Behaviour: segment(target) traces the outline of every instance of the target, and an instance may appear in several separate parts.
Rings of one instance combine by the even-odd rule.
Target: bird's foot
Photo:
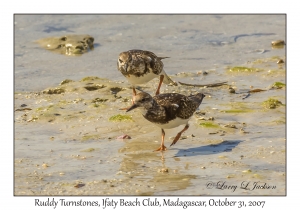
[[[153,151],[166,151],[168,149],[163,145],[162,145],[157,149]]]

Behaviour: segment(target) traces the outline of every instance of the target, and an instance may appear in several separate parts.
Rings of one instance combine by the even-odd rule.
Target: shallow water
[[[263,102],[273,97],[286,104],[285,87],[281,89],[269,89],[275,81],[285,83],[285,64],[280,65],[275,62],[280,58],[285,60],[285,49],[272,49],[271,42],[278,39],[285,39],[285,16],[274,15],[67,15],[15,15],[15,110],[20,109],[23,103],[32,110],[15,111],[15,195],[284,195],[286,188],[285,166],[286,148],[285,118],[286,106],[280,106],[275,109],[265,109]],[[190,128],[183,134],[184,138],[164,152],[153,152],[160,144],[160,129],[143,119],[137,109],[131,113],[133,121],[119,122],[108,121],[111,116],[125,113],[117,109],[130,105],[131,95],[130,85],[117,70],[116,65],[118,54],[123,51],[136,48],[149,50],[160,56],[171,57],[164,60],[165,70],[174,80],[194,84],[204,84],[226,81],[240,94],[230,94],[227,85],[211,88],[180,86],[162,86],[162,92],[176,92],[184,94],[203,92],[207,95],[199,108],[205,115],[194,114],[190,122]],[[50,36],[60,36],[71,33],[92,35],[95,39],[95,49],[81,56],[66,56],[53,53],[39,47],[33,41]],[[41,91],[49,87],[65,87],[67,92],[61,94],[42,94]],[[253,72],[229,72],[229,67],[244,66],[260,69]],[[159,81],[155,80],[141,86],[143,90],[153,94]],[[166,147],[171,143],[170,139],[180,131],[182,127],[166,130]],[[104,84],[104,88],[93,91],[86,90],[87,83]],[[255,182],[277,187],[274,189],[252,189]],[[107,79],[88,81],[78,81],[87,76],[96,76]],[[263,92],[253,93],[248,97],[246,91],[256,88],[267,90]],[[91,101],[96,98],[108,99],[97,106]],[[62,86],[58,84],[65,79],[71,79],[76,81]],[[119,140],[115,138],[127,133],[132,139]],[[110,89],[114,87],[124,88],[115,95]],[[199,126],[202,122],[215,124],[210,128]],[[251,189],[240,189],[246,182]],[[73,187],[79,183],[86,184],[79,188]],[[235,191],[230,186],[239,186]],[[224,127],[229,124],[237,128]],[[246,133],[239,131],[242,127]],[[214,116],[213,121],[207,119]]]
[[[116,65],[119,53],[131,49],[143,49],[151,51],[160,56],[167,56],[171,59],[164,59],[165,71],[171,75],[184,71],[191,72],[197,72],[201,70],[214,70],[221,74],[226,66],[235,66],[244,65],[249,61],[281,55],[285,50],[272,50],[271,41],[285,38],[285,15],[279,15],[15,15],[15,91],[38,91],[57,84],[66,78],[77,80],[86,76],[96,76],[116,80],[124,80],[123,76],[117,71]],[[51,36],[61,36],[68,34],[88,34],[94,37],[95,50],[81,56],[69,57],[52,53],[39,47],[34,41]],[[206,78],[205,81],[222,80],[219,78]]]

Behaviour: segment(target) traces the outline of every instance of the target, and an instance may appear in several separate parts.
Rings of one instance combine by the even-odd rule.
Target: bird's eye
[[[123,62],[120,58],[119,61],[120,63],[124,63]]]
[[[141,101],[143,102],[147,100],[145,99],[144,97]]]

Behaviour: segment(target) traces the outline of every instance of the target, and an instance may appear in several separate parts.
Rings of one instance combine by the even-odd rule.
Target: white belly
[[[155,123],[155,125],[161,128],[165,129],[169,129],[177,127],[181,125],[184,125],[188,123],[189,119],[185,119],[177,118],[173,120],[168,122],[167,124],[159,124]]]
[[[154,74],[150,72],[150,73],[143,75],[145,76],[135,77],[131,75],[127,75],[126,77],[130,83],[134,85],[135,84],[144,84],[148,82],[153,79],[158,77],[158,75]]]

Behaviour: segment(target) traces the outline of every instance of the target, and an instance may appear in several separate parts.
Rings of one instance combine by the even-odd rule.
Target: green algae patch
[[[254,64],[260,64],[268,62],[268,60],[264,59],[258,59],[252,62]]]
[[[92,152],[96,150],[93,148],[87,148],[89,149],[81,150],[81,152]]]
[[[102,103],[107,101],[109,99],[96,98],[92,100],[92,103]]]
[[[114,92],[119,92],[125,89],[122,88],[120,87],[113,87],[109,89]]]
[[[53,110],[54,109],[54,105],[50,105],[45,107],[40,107],[36,108],[37,113],[38,112],[42,111],[46,111]]]
[[[234,178],[237,176],[234,174],[228,174],[226,177],[227,179]]]
[[[249,73],[253,72],[257,72],[262,70],[261,69],[248,67],[238,66],[234,67],[233,67],[229,69],[229,72],[251,72]]]
[[[58,109],[57,108],[57,107],[53,105],[48,105],[50,106],[40,107],[36,108],[35,111],[37,112],[39,120],[48,120],[46,121],[51,122],[55,120],[56,119],[58,119],[55,117],[58,117],[62,115],[60,112],[63,111]]]
[[[272,63],[276,62],[281,59],[279,56],[273,56],[269,58],[259,59],[258,59],[252,62],[254,64],[259,64],[268,63]]]
[[[109,118],[110,121],[118,122],[125,121],[133,121],[131,116],[127,115],[123,115],[117,114],[119,115],[115,115]]]
[[[61,85],[62,85],[73,82],[75,81],[68,79],[63,80],[60,84]]]
[[[60,94],[65,92],[65,89],[61,88],[52,88],[45,90],[41,93],[46,94]]]
[[[278,119],[273,121],[272,122],[276,124],[286,124],[286,118],[284,117],[282,117]]]
[[[230,109],[228,110],[224,110],[221,112],[228,113],[233,113],[231,114],[240,113],[248,113],[253,111],[254,110],[246,109]]]
[[[106,98],[96,98],[92,100],[92,104],[93,103],[96,105],[98,105],[107,101],[109,100]]]
[[[285,41],[283,40],[275,40],[277,41],[273,41],[271,42],[272,48],[283,48],[285,44]]]
[[[80,55],[94,49],[93,42],[94,42],[94,38],[86,34],[87,35],[79,35],[71,34],[69,35],[65,35],[58,37],[47,37],[36,41],[41,47],[55,53],[63,54],[69,56]]]
[[[249,106],[253,107],[256,105],[252,103],[238,102],[231,102],[227,104],[221,104],[225,106],[230,106],[230,108],[229,109],[221,110],[220,111],[220,112],[232,114],[246,113],[253,112],[254,110],[249,108]]]
[[[118,87],[113,87],[109,89],[115,94],[123,90],[126,90],[124,88]]]
[[[207,128],[217,128],[221,127],[217,124],[210,122],[203,122],[199,124],[201,126]]]
[[[274,82],[276,83],[273,83],[272,87],[279,89],[280,89],[286,86],[284,83],[278,82]]]
[[[91,101],[92,105],[92,106],[97,108],[98,107],[106,107],[105,102],[109,100],[110,99],[100,98],[96,98]]]
[[[100,84],[96,84],[94,85],[85,86],[84,88],[89,91],[92,91],[104,88],[105,87],[107,86]]]
[[[274,109],[282,105],[283,105],[282,102],[276,99],[271,98],[263,102],[263,106],[268,109]]]
[[[66,100],[61,100],[59,101],[58,101],[57,105],[60,106],[64,106],[70,104],[68,103],[71,103]]]
[[[281,59],[280,58],[280,56],[272,56],[270,59],[274,61],[275,60]]]
[[[264,179],[265,177],[263,175],[259,174],[254,174],[253,173],[252,178],[259,179]]]
[[[98,108],[101,107],[99,108],[103,108],[107,107],[105,104],[101,103],[92,103],[92,107]]]
[[[80,80],[81,81],[91,81],[101,79],[99,77],[95,76],[87,76],[89,77],[85,77]]]
[[[268,70],[266,75],[273,76],[279,75],[278,76],[280,75],[284,76],[286,74],[286,70],[284,69],[270,69]]]

